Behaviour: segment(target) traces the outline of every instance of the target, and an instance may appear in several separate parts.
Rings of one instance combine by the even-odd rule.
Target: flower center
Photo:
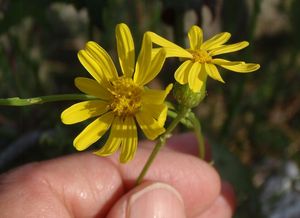
[[[196,62],[202,63],[206,63],[211,62],[212,58],[207,52],[208,51],[202,50],[190,50],[191,55],[192,54],[195,61]]]
[[[112,81],[113,88],[109,90],[113,96],[112,99],[111,103],[109,106],[112,111],[118,116],[129,116],[133,115],[139,110],[141,106],[141,102],[142,88],[136,85],[131,78],[121,77],[118,78],[118,79],[113,82]]]

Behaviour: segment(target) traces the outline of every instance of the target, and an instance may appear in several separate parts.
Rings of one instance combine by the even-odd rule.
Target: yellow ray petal
[[[95,142],[100,139],[103,135],[109,128],[114,118],[114,116],[113,112],[109,112],[105,114],[98,118],[90,124],[75,138],[73,143],[76,149],[80,151],[85,149]]]
[[[227,32],[223,32],[218,34],[206,41],[201,45],[201,49],[206,50],[211,50],[220,46],[228,41],[231,36],[231,34]]]
[[[138,123],[143,132],[148,139],[153,140],[163,133],[166,130],[160,125],[161,124],[157,121],[152,117],[148,116],[148,114],[142,111],[140,111],[135,116]]]
[[[107,103],[100,100],[92,100],[90,101],[86,101],[74,104],[62,112],[61,117],[62,122],[65,124],[71,124],[78,123],[93,117],[98,116],[104,113],[108,110]]]
[[[224,59],[218,58],[216,58],[212,60],[211,63],[218,65],[231,65],[229,66],[240,64],[245,64],[245,62],[241,61],[229,61]]]
[[[82,77],[79,77],[75,78],[75,86],[81,91],[89,95],[95,96],[105,100],[111,99],[111,95],[109,91],[103,87],[96,81],[92,79]]]
[[[97,62],[102,71],[105,75],[105,79],[106,78],[110,81],[116,79],[118,76],[115,66],[112,60],[107,52],[100,46],[95,42],[91,41],[89,41],[86,45],[86,50]]]
[[[184,62],[183,62],[176,71],[174,75],[176,81],[181,84],[185,84],[188,83],[188,77],[190,69],[191,68],[193,64],[192,61],[188,60]]]
[[[165,103],[163,106],[164,107],[159,108],[161,109],[156,109],[152,110],[155,112],[153,112],[153,116],[155,116],[154,118],[157,120],[159,126],[164,126],[166,121],[168,111],[168,107]],[[156,117],[156,115],[154,113],[156,113],[156,110],[158,114],[159,114],[157,118]]]
[[[164,63],[166,57],[165,52],[162,48],[151,60],[150,65],[146,71],[147,72],[138,72],[141,74],[143,73],[144,75],[143,80],[139,81],[138,79],[136,82],[137,84],[142,86],[148,83],[155,78],[160,71]]]
[[[233,44],[227,45],[223,45],[210,51],[209,54],[210,55],[212,56],[217,55],[228,53],[234,52],[242,49],[248,46],[250,44],[246,41],[242,41],[244,42],[241,42]]]
[[[169,84],[166,88],[165,90],[159,90],[149,89],[145,89],[142,95],[142,102],[150,104],[162,104],[167,96],[171,90],[173,86],[172,84]]]
[[[148,69],[150,64],[152,52],[151,47],[152,47],[150,38],[148,35],[144,34],[143,38],[142,45],[137,61],[134,76],[134,82],[137,84],[141,84],[145,79],[145,73]]]
[[[105,84],[102,70],[99,66],[95,59],[88,53],[84,50],[80,50],[78,53],[78,58],[81,63],[85,68],[92,76],[97,82],[101,84]]]
[[[208,75],[212,78],[221,82],[225,83],[220,74],[217,68],[214,64],[209,64],[205,63],[205,69]]]
[[[247,63],[239,61],[229,61],[222,59],[215,59],[214,58],[213,63],[219,65],[224,68],[235,72],[243,73],[247,73],[255,71],[259,69],[260,67],[260,65],[259,64],[251,63]]]
[[[260,67],[260,65],[258,64],[250,63],[246,63],[244,64],[240,64],[229,66],[231,65],[219,65],[222,67],[229,70],[236,72],[243,73],[247,73],[255,71],[259,69]]]
[[[165,48],[167,57],[177,57],[188,58],[192,58],[192,56],[189,52],[177,45],[164,38],[160,36],[155,33],[148,31],[148,32],[144,33],[149,36],[152,42],[156,44]]]
[[[133,39],[130,31],[127,25],[123,23],[116,25],[116,32],[117,48],[119,59],[120,65],[122,69],[123,74],[128,77],[132,77],[133,71],[134,73],[135,56],[135,52]]]
[[[198,77],[202,82],[203,80],[204,88],[206,87],[207,73],[204,65],[202,65],[201,68],[201,70],[198,76]],[[202,88],[203,90],[203,87]]]
[[[188,33],[189,40],[190,44],[190,48],[193,50],[199,50],[203,42],[203,32],[201,28],[195,25],[191,27]]]
[[[121,163],[125,163],[133,159],[137,149],[138,139],[137,132],[137,128],[134,119],[131,117],[126,117],[124,121],[124,136],[125,136],[122,142],[121,147],[120,161]]]
[[[188,81],[190,89],[191,89],[195,92],[199,92],[201,89],[203,85],[204,81],[202,81],[199,79],[199,75],[201,71],[202,65],[201,63],[196,62],[195,61],[190,69],[188,77]]]
[[[159,125],[163,127],[165,123],[167,116],[167,114],[168,108],[166,104],[158,104],[160,105],[152,104],[144,104],[143,107],[143,112],[149,116],[155,118],[153,119],[157,120]]]
[[[123,127],[123,123],[119,117],[115,117],[111,127],[110,134],[107,141],[106,142],[102,147],[102,148],[95,152],[93,153],[99,156],[108,156],[112,154],[118,150],[125,135],[124,132]]]
[[[186,51],[185,53],[182,53],[182,51],[175,48],[169,48],[163,47],[164,51],[165,49],[166,55],[167,58],[172,57],[177,57],[185,59],[189,58],[188,59],[194,58],[193,57],[193,56],[190,52]]]

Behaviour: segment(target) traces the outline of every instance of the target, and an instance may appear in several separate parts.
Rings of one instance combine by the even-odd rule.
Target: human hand
[[[114,217],[118,218],[129,217],[167,217],[177,218],[181,217],[218,218],[228,218],[232,216],[234,198],[229,186],[221,184],[218,174],[211,166],[195,157],[196,141],[192,134],[185,134],[178,136],[172,137],[165,148],[161,150],[147,174],[144,181],[141,185],[134,187],[135,180],[147,159],[151,151],[153,144],[149,142],[140,143],[135,159],[129,163],[123,165],[118,163],[118,154],[105,159],[89,153],[77,154],[37,163],[31,163],[4,174],[0,178],[0,218],[18,218],[57,217],[61,218],[70,217]]]

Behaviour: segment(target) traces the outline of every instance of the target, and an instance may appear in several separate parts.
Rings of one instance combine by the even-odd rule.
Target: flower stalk
[[[198,155],[200,159],[204,159],[205,157],[205,151],[206,153],[205,147],[205,143],[204,138],[202,132],[201,124],[199,120],[192,111],[190,114],[189,112],[189,119],[191,122],[193,126],[194,130],[194,132],[196,136],[198,143]]]
[[[179,112],[175,118],[168,127],[163,135],[160,136],[146,163],[143,168],[136,181],[136,185],[139,185],[142,181],[143,179],[150,167],[159,151],[165,144],[166,139],[170,136],[171,133],[175,128],[181,121],[181,120],[185,118],[186,116],[190,111],[190,109],[186,107],[182,107],[179,111]]]

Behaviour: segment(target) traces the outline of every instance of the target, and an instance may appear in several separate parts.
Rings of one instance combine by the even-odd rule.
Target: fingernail
[[[172,187],[168,185],[161,183],[155,183],[151,185],[132,195],[129,200],[127,213],[126,217],[131,218],[154,218],[152,217],[160,218],[164,217],[165,218],[185,218],[184,206],[183,201],[179,193]]]

